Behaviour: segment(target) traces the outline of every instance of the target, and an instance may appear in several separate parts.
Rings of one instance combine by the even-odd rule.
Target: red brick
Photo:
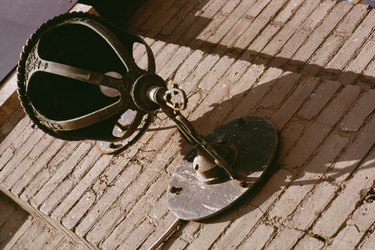
[[[329,183],[324,181],[319,184],[311,193],[309,193],[305,199],[294,213],[291,219],[287,221],[287,225],[293,228],[301,230],[305,230],[311,226],[319,215],[319,214],[323,212],[325,208],[334,196],[337,189],[337,187]]]
[[[326,80],[318,86],[318,87],[311,95],[309,99],[305,102],[301,108],[298,113],[298,116],[304,119],[308,119],[308,120],[312,119],[319,114],[319,113],[335,94],[337,90],[341,87],[340,83],[336,81],[330,81]]]
[[[372,201],[372,203],[364,203],[363,205],[356,209],[352,216],[352,219],[347,220],[344,228],[340,230],[340,232],[334,238],[332,242],[328,248],[335,249],[354,249],[374,221],[373,215],[375,214],[375,205]]]
[[[234,46],[238,48],[247,48],[248,46],[263,29],[274,17],[277,13],[281,11],[282,7],[284,7],[286,1],[281,1],[273,2],[271,0],[269,4],[262,10],[262,12],[257,15],[255,19],[251,24],[248,29],[247,29],[243,32],[238,40],[235,44]],[[264,5],[269,2],[269,1],[262,1]]]
[[[80,181],[62,202],[53,212],[50,217],[56,220],[60,220],[72,208],[76,202],[80,200],[83,195],[89,187],[108,165],[111,160],[112,156],[105,156],[101,157],[89,171]],[[76,218],[77,221],[80,218]]]
[[[156,226],[155,231],[150,235],[145,238],[145,240],[140,247],[143,248],[148,249],[161,237],[164,232],[166,232],[169,227],[175,222],[176,218],[170,211],[160,222],[157,222],[155,226]],[[179,222],[183,224],[185,222]],[[165,200],[164,203],[166,203]]]
[[[164,192],[167,186],[167,176],[163,175],[147,190],[147,194],[141,195],[137,192],[144,191],[138,187],[143,187],[139,184],[136,191],[138,194],[138,198],[137,203],[130,208],[126,208],[130,204],[129,197],[124,195],[117,203],[119,204],[110,212],[115,215],[120,210],[131,210],[126,213],[126,217],[119,223],[115,224],[114,221],[110,223],[112,230],[108,230],[108,232],[104,232],[100,235],[94,235],[90,237],[93,241],[96,237],[100,240],[104,240],[103,244],[103,248],[112,248],[116,247],[122,243],[125,239],[131,235],[134,229],[138,227],[142,227],[144,219],[148,224],[149,218],[145,217],[145,216],[150,210],[154,205],[156,200],[160,199],[160,195]],[[106,222],[102,220],[95,226],[101,226],[99,225]],[[149,228],[152,230],[144,230],[151,234],[153,228]],[[108,237],[104,237],[107,235],[104,233],[108,233]],[[132,192],[129,189],[128,192]]]
[[[62,225],[68,229],[73,229],[77,224],[82,217],[93,204],[94,204],[96,196],[95,195],[92,191],[88,191],[82,195],[78,201],[61,221]]]
[[[320,249],[323,248],[324,244],[324,242],[308,235],[305,235],[298,243],[295,247],[296,250],[316,249]]]
[[[45,152],[35,161],[33,166],[26,169],[20,168],[20,172],[26,171],[22,173],[17,174],[18,171],[12,172],[12,175],[9,175],[8,179],[6,180],[8,184],[11,188],[11,192],[16,195],[20,195],[23,190],[32,180],[44,166],[46,166],[51,159],[55,156],[60,149],[64,146],[65,142],[58,140],[54,140]]]
[[[58,204],[62,201],[66,194],[67,193],[73,188],[73,183],[72,181],[68,179],[68,180],[62,182],[50,195],[46,201],[44,201],[39,209],[40,211],[46,215],[49,215]]]
[[[186,248],[188,244],[194,240],[194,237],[199,229],[200,225],[200,223],[192,221],[193,222],[189,222],[186,226],[181,229],[181,236],[177,237],[173,234],[168,241],[163,245],[164,248],[164,245],[166,249],[182,249]]]
[[[271,206],[287,184],[288,184],[291,174],[288,170],[281,169],[272,175],[265,185],[260,189],[252,200],[246,202],[246,204],[241,204],[237,209],[239,210],[236,214],[233,222],[229,226],[225,232],[215,244],[216,249],[232,249],[239,245],[243,240],[252,230],[257,223],[259,219],[263,216],[266,210]]]
[[[144,5],[141,7],[139,9],[136,13],[132,19],[130,23],[130,27],[127,28],[134,33],[136,31],[146,22],[151,18],[152,14],[156,14],[154,8],[156,8],[163,4],[165,1],[159,0],[157,1],[149,2],[151,3],[151,7],[150,5]],[[167,4],[170,4],[174,1],[169,0],[170,3]]]
[[[163,79],[168,79],[180,66],[185,60],[191,52],[191,49],[187,47],[182,46],[178,48],[178,50],[174,54],[171,59],[166,62],[167,63],[163,62],[164,65],[160,71],[159,74]]]
[[[327,107],[318,117],[316,121],[310,125],[310,127],[306,129],[304,134],[296,144],[295,146],[285,158],[283,162],[289,166],[295,167],[302,166],[333,128],[338,121],[346,110],[360,93],[359,87],[349,85],[344,88],[340,93]]]
[[[292,246],[296,243],[297,239],[303,235],[303,234],[304,233],[299,230],[297,230],[285,227],[279,232],[277,234],[270,242],[266,247],[267,249],[271,249],[276,250],[283,249],[287,250],[292,248]]]
[[[260,105],[263,107],[268,108],[278,108],[278,107],[288,96],[290,92],[296,84],[301,76],[301,75],[291,72],[283,72],[282,76],[281,76],[275,84],[275,85]]]
[[[323,73],[326,75],[335,70],[342,70],[355,54],[355,53],[360,47],[363,43],[366,38],[371,34],[373,26],[372,25],[375,21],[375,12],[370,12],[357,28],[352,34],[349,39],[347,39],[345,43],[332,59],[327,65],[330,70]]]
[[[280,151],[279,155],[280,159],[284,159],[282,158],[291,150],[302,134],[306,126],[305,124],[296,122],[291,122],[286,125],[281,132],[279,136],[281,143],[282,141],[282,146],[280,147]]]
[[[375,244],[375,234],[373,233],[372,233],[367,237],[369,238],[365,238],[360,246],[360,249],[363,250],[369,250],[373,249],[373,247]]]
[[[344,181],[360,163],[362,160],[371,149],[375,140],[375,134],[372,132],[375,131],[375,116],[372,116],[368,123],[366,124],[350,146],[337,161],[334,166],[334,168],[329,174],[328,172],[328,177],[334,179],[338,183]]]
[[[208,36],[205,37],[205,40],[214,44],[217,44],[228,32],[237,22],[246,12],[254,3],[254,0],[249,0],[251,1],[240,1],[240,2],[234,10],[230,13],[228,17],[226,17],[223,23],[213,32]],[[267,1],[263,1],[261,2],[265,2]]]
[[[19,147],[14,147],[17,149],[16,152],[12,158],[6,163],[4,167],[2,167],[0,174],[0,181],[2,181],[10,174],[14,167],[19,165],[22,161],[30,152],[35,146],[40,141],[44,134],[41,130],[36,130],[27,140],[23,145]]]
[[[333,1],[325,1],[320,3],[319,7],[317,8],[294,34],[283,47],[271,63],[271,66],[276,67],[280,67],[284,65],[294,54],[305,41],[311,33],[319,24],[325,16],[336,3]]]
[[[318,80],[315,78],[303,78],[299,84],[298,84],[297,88],[272,117],[271,120],[278,129],[282,128],[288,122],[301,106],[304,102],[307,97],[310,96],[318,84]]]
[[[270,225],[260,224],[252,234],[237,248],[243,250],[250,249],[259,250],[263,249],[263,248],[271,236],[274,231],[274,227]]]
[[[169,1],[165,1],[162,3],[155,3],[158,4],[154,7],[159,11],[153,11],[152,13],[146,20],[142,25],[137,27],[137,31],[143,31],[143,33],[147,33],[158,21],[163,19],[164,15],[171,9],[176,2],[181,1],[179,0],[167,0]]]
[[[158,35],[164,36],[168,36],[170,35],[176,30],[183,28],[181,25],[187,17],[188,18],[189,18],[195,9],[199,9],[204,7],[203,6],[208,3],[204,3],[197,1],[191,2],[186,0],[183,6],[176,6],[176,12],[175,16],[164,25],[159,25],[157,24],[153,26],[155,27],[159,27],[160,32],[158,32]],[[171,11],[167,14],[169,15],[172,14]],[[167,19],[165,15],[163,19]],[[151,36],[154,34],[148,34]]]
[[[353,212],[357,203],[361,198],[361,191],[368,189],[373,185],[373,181],[375,178],[375,172],[372,168],[374,167],[375,163],[374,159],[375,155],[375,151],[374,151],[366,157],[363,162],[359,167],[357,171],[354,175],[352,179],[349,179],[341,193],[337,196],[328,209],[324,211],[324,212],[315,225],[313,229],[313,232],[323,236],[324,237],[330,237],[334,235],[340,227],[345,221],[348,216]]]
[[[268,213],[271,218],[275,217],[279,220],[285,221],[298,207],[299,205],[308,194],[313,189],[314,185],[319,183],[325,171],[331,167],[331,163],[336,159],[348,142],[348,139],[340,137],[332,134],[323,145],[319,149],[315,157],[303,168],[302,173],[296,176],[291,183],[291,184],[281,196],[279,200],[274,205],[273,209]]]
[[[235,85],[231,92],[233,93],[237,92],[236,87],[241,85],[239,91],[242,91],[244,86],[246,86],[248,91],[236,108],[232,111],[227,120],[230,120],[249,115],[257,106],[259,102],[261,102],[264,97],[273,87],[273,83],[277,81],[282,72],[282,70],[275,68],[270,68],[263,72],[263,68],[258,66],[249,68],[252,69],[244,74],[243,78],[239,81],[244,84],[239,84]],[[258,80],[254,85],[254,81],[253,83],[254,76],[258,79],[258,73],[263,73]],[[250,75],[249,81],[247,82],[249,75]],[[255,76],[253,70],[255,70]]]
[[[357,4],[359,5],[354,5],[338,26],[333,31],[329,37],[325,39],[320,48],[314,53],[309,61],[309,64],[304,67],[302,74],[307,75],[317,75],[320,71],[324,70],[324,66],[332,59],[345,41],[352,33],[359,23],[364,17],[367,13],[367,7],[364,5]]]
[[[335,28],[335,27],[340,21],[349,11],[353,5],[346,2],[339,2],[333,9],[329,14],[318,27],[314,29],[313,33],[309,35],[308,39],[298,50],[292,58],[294,60],[301,62],[306,62],[325,39]]]
[[[87,233],[90,228],[100,216],[102,216],[115,201],[122,193],[139,173],[141,170],[141,166],[134,164],[125,169],[117,179],[113,185],[107,189],[101,199],[97,200],[93,208],[88,211],[85,217],[81,221],[75,230],[77,234],[81,237]]]
[[[174,79],[175,82],[177,83],[181,82],[187,78],[191,73],[196,66],[201,60],[203,56],[203,52],[199,50],[195,50],[183,63],[179,68],[176,73]]]
[[[309,16],[319,4],[319,2],[312,0],[306,0],[302,6],[298,9],[292,19],[289,20],[283,27],[274,37],[268,45],[264,48],[262,52],[267,55],[275,55],[289,39],[294,33],[297,29]]]
[[[211,70],[200,82],[198,86],[198,88],[199,88],[205,91],[209,91],[214,85],[218,84],[221,78],[230,66],[233,64],[234,60],[235,59],[224,56],[219,59],[219,60]]]
[[[375,109],[375,90],[369,90],[368,92],[364,93],[364,95],[360,98],[356,104],[344,119],[340,125],[340,129],[344,131],[358,131],[359,129],[363,124],[365,120]]]
[[[28,129],[31,125],[31,120],[27,117],[25,117],[13,128],[11,133],[1,142],[0,147],[0,155],[2,155],[13,143],[17,141],[18,143],[23,144],[32,132],[34,130]]]
[[[358,78],[360,77],[362,72],[373,58],[375,54],[375,48],[374,50],[375,42],[375,41],[369,41],[369,42],[364,45],[364,46],[353,60],[351,60],[347,67],[344,70],[344,71],[339,77],[338,81],[342,82],[344,84],[351,84],[355,83]]]
[[[65,161],[51,178],[49,178],[45,185],[33,196],[30,202],[33,206],[38,207],[53,191],[59,184],[73,169],[88,152],[91,149],[92,145],[88,143],[82,143],[73,153],[69,158],[69,159]]]

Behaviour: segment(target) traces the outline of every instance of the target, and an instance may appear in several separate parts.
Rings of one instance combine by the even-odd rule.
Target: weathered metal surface
[[[128,110],[136,110],[135,106],[130,95],[130,87],[136,79],[145,74],[155,72],[155,62],[151,49],[140,37],[125,33],[100,18],[91,15],[80,13],[69,13],[51,19],[36,30],[27,43],[21,55],[18,70],[18,84],[20,100],[26,112],[37,126],[46,132],[58,138],[71,140],[90,139],[110,141],[116,141],[127,138],[131,133],[124,133],[120,139],[112,134],[113,129],[122,114]],[[145,71],[137,66],[132,55],[135,43],[143,45],[146,49],[148,60],[148,66]],[[140,126],[141,118],[134,120],[131,130],[135,130]]]
[[[207,218],[215,215],[229,207],[235,202],[248,192],[264,177],[272,162],[278,145],[278,137],[277,132],[273,125],[263,118],[253,117],[248,117],[235,120],[227,124],[216,129],[215,132],[206,137],[207,142],[211,142],[219,139],[224,141],[228,144],[233,144],[238,150],[238,158],[233,169],[236,175],[246,178],[247,182],[236,180],[229,180],[222,183],[209,185],[203,183],[193,168],[193,160],[196,155],[196,150],[190,151],[186,156],[173,174],[167,194],[168,205],[171,211],[179,218],[185,220],[198,220]]]

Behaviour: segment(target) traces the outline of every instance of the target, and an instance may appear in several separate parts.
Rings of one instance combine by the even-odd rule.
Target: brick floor
[[[84,249],[84,246],[78,244],[64,234],[43,222],[41,219],[31,216],[14,202],[4,195],[5,194],[0,193],[0,248],[3,249],[75,249]]]
[[[188,108],[183,112],[202,134],[207,134],[220,124],[242,116],[256,115],[270,119],[279,131],[281,143],[278,168],[264,185],[223,214],[202,222],[186,222],[165,243],[165,248],[186,249],[349,249],[356,248],[371,249],[375,241],[374,187],[375,183],[374,158],[375,102],[374,89],[375,49],[374,45],[375,11],[364,5],[353,5],[346,2],[306,0],[236,0],[232,1],[218,0],[157,0],[144,3],[126,29],[144,37],[156,55],[157,71],[164,79],[171,79],[187,92],[189,99]],[[93,141],[65,142],[51,137],[32,127],[28,118],[24,117],[0,144],[0,188],[13,198],[88,247],[106,249],[147,249],[174,221],[175,217],[167,208],[165,197],[170,175],[177,166],[187,148],[173,124],[159,112],[152,126],[135,145],[116,156],[101,155]],[[144,66],[146,62],[145,52],[138,46],[134,51],[137,63]]]

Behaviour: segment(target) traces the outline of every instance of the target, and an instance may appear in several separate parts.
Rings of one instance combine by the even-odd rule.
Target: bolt
[[[239,183],[240,187],[244,188],[248,187],[248,182],[244,181],[246,180],[241,180]]]
[[[170,192],[173,193],[177,194],[177,195],[182,191],[182,187],[177,187],[173,186],[170,188]]]
[[[112,142],[112,143],[109,144],[109,147],[112,149],[116,148],[116,144]]]

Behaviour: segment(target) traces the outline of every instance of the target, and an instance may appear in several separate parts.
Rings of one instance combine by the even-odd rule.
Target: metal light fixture
[[[215,215],[231,205],[251,189],[264,176],[274,157],[278,142],[278,137],[275,129],[267,120],[257,117],[240,118],[218,128],[211,134],[203,139],[181,112],[187,105],[186,95],[176,84],[169,88],[162,78],[155,74],[155,61],[151,49],[140,37],[123,32],[100,18],[82,13],[69,13],[57,17],[43,24],[29,39],[22,53],[18,68],[18,91],[21,102],[26,112],[37,126],[47,133],[58,138],[69,140],[93,139],[101,141],[100,146],[104,153],[114,153],[122,150],[138,139],[147,128],[155,111],[161,109],[176,125],[182,136],[193,148],[184,158],[172,176],[167,195],[169,208],[178,218],[186,220],[199,220]],[[132,53],[135,42],[145,46],[148,59],[148,69],[141,69],[135,62]]]

